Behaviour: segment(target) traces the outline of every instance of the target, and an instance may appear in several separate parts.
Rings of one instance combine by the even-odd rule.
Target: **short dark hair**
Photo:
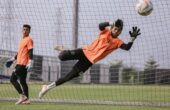
[[[123,21],[121,19],[117,19],[115,22],[115,26],[119,28],[121,31],[123,28]]]
[[[31,30],[31,26],[27,24],[24,24],[23,27],[25,27],[29,29],[30,30]]]

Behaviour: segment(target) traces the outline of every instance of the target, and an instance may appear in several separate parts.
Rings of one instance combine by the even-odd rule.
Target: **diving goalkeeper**
[[[128,51],[132,46],[134,41],[140,33],[140,29],[136,27],[132,27],[132,31],[129,31],[130,37],[131,38],[129,42],[127,44],[125,43],[117,37],[121,34],[121,33],[123,29],[123,22],[121,19],[117,19],[116,21],[112,23],[110,22],[104,22],[99,24],[100,33],[99,34],[96,40],[94,40],[91,44],[78,49],[72,50],[62,50],[58,57],[61,61],[72,60],[78,60],[78,62],[74,65],[72,69],[66,76],[61,78],[54,82],[48,85],[43,85],[41,90],[39,94],[39,98],[40,98],[51,89],[64,83],[74,78],[79,76],[80,74],[84,73],[87,69],[100,60],[104,58],[112,52],[119,48],[123,49]]]

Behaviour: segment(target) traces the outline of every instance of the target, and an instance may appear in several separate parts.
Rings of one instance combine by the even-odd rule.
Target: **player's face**
[[[29,28],[25,27],[23,27],[23,35],[24,37],[29,35],[30,31]]]
[[[111,30],[112,34],[112,37],[116,38],[120,35],[121,31],[118,27],[114,26],[113,26]]]

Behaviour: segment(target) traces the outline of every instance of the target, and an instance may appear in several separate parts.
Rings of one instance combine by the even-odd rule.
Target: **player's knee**
[[[73,67],[71,71],[66,77],[66,79],[67,81],[77,77],[81,74],[78,74],[82,72],[81,71],[79,68],[75,67]]]
[[[67,50],[65,50],[61,52],[60,53],[58,57],[61,61],[62,61],[66,60],[70,52]]]
[[[20,80],[20,84],[23,86],[27,85],[26,80],[27,79],[23,80]]]

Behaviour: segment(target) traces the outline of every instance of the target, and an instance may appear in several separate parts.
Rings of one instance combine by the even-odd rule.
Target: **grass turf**
[[[69,99],[88,100],[93,100],[112,101],[128,101],[137,102],[135,101],[142,102],[170,102],[170,86],[148,85],[150,86],[142,85],[104,85],[98,84],[100,85],[94,84],[89,85],[77,84],[67,84],[60,86],[48,92],[48,94],[46,94],[44,98],[49,99]],[[0,84],[0,97],[18,97],[17,93],[11,84]],[[41,85],[33,84],[29,84],[30,98],[37,98],[38,96],[38,94],[41,88]]]

